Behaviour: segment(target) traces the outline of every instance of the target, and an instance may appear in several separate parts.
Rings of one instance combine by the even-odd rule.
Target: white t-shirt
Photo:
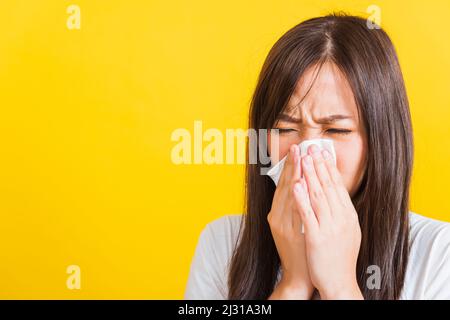
[[[410,211],[410,252],[403,290],[399,299],[450,299],[450,223],[439,221],[425,217]],[[228,215],[217,219],[207,224],[201,233],[190,268],[190,272],[184,296],[185,299],[194,300],[201,299],[226,300],[228,293],[227,283],[228,279],[229,264],[238,235],[242,215]],[[277,280],[281,278],[279,272]]]

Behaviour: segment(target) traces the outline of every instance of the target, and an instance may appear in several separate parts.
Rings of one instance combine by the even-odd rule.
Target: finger
[[[351,199],[347,190],[347,189],[344,184],[342,177],[337,168],[331,155],[329,151],[323,149],[322,154],[325,161],[325,166],[326,166],[329,173],[330,177],[334,184],[338,195],[341,201],[341,203],[345,203],[347,201],[351,201]]]
[[[295,196],[293,188],[292,187],[292,192],[294,199],[292,203],[292,227],[293,231],[297,234],[304,234],[304,228],[301,217],[296,204]]]
[[[337,212],[336,208],[342,204],[341,200],[338,194],[335,186],[333,181],[330,176],[328,169],[326,165],[326,161],[323,157],[321,152],[317,145],[313,145],[309,148],[308,152],[313,158],[314,168],[321,186],[328,200],[328,204],[330,209],[330,214],[333,215],[333,212]]]
[[[295,155],[300,153],[297,145],[293,144],[289,149],[289,151],[280,177],[279,184],[280,187],[285,187],[283,186],[289,185],[290,179],[292,176],[294,168]]]
[[[307,234],[312,235],[318,232],[319,227],[319,223],[311,205],[308,193],[306,184],[305,179],[302,178],[301,181],[295,184],[294,187],[295,204],[297,209],[297,213],[299,214],[304,227],[304,233]]]
[[[291,162],[295,156],[295,149],[292,145],[289,149],[282,171],[280,177],[279,182],[276,188],[275,193],[274,199],[278,202],[285,208],[290,208],[288,203],[289,197],[289,188],[285,187],[287,183],[286,182],[287,178],[290,174],[291,168],[292,167]],[[281,221],[286,220],[283,212],[286,210],[275,210],[273,214],[274,217],[282,219]],[[291,219],[289,219],[289,223],[292,224]]]
[[[318,220],[320,224],[331,217],[327,198],[322,188],[314,167],[313,160],[310,155],[307,155],[302,158],[302,167],[305,177],[307,184],[310,201]]]
[[[297,144],[295,147],[295,154],[293,166],[292,171],[292,177],[291,182],[292,186],[297,182],[299,182],[301,177],[302,171],[301,173],[300,156],[300,150]]]
[[[291,182],[295,169],[295,163],[299,157],[299,150],[297,145],[292,145],[289,150],[283,169],[282,173],[280,177],[280,181],[277,187],[277,200],[283,205],[284,209],[282,210],[278,210],[279,224],[280,222],[285,230],[291,230],[293,227],[292,210],[293,204],[293,200],[291,194]]]
[[[293,173],[291,183],[290,191],[291,199],[290,203],[292,212],[292,225],[294,232],[298,233],[299,232],[303,234],[304,232],[302,222],[300,218],[300,216],[297,210],[295,203],[294,187],[295,183],[300,181],[301,173],[300,157],[298,153],[295,156]]]

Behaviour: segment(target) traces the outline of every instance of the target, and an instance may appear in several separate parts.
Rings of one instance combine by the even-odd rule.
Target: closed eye
[[[275,128],[277,131],[278,129],[280,134],[285,133],[296,131],[295,129],[289,128]]]
[[[348,134],[352,132],[351,130],[343,129],[330,129],[326,130],[327,133],[334,134]]]

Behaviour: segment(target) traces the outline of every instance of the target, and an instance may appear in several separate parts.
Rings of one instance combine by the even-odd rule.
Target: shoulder
[[[450,223],[448,222],[432,219],[411,211],[409,212],[410,222],[410,232],[412,236],[416,237],[420,237],[425,236],[426,238],[435,237],[443,237],[447,236],[450,229]]]
[[[450,299],[450,289],[448,286],[450,279],[450,223],[429,218],[411,211],[409,216],[410,222],[410,253],[405,281],[404,296],[408,299]]]
[[[427,255],[431,256],[436,254],[445,253],[449,250],[450,240],[450,223],[430,218],[424,216],[410,211],[409,218],[410,216],[410,246],[412,254]]]
[[[224,270],[228,265],[234,250],[237,244],[240,231],[240,227],[242,219],[242,215],[227,215],[211,221],[207,224],[201,233],[199,243],[205,250],[208,255],[206,257],[211,263],[211,264],[219,267]]]
[[[185,293],[185,299],[227,299],[227,285],[229,264],[240,234],[240,227],[242,219],[242,215],[227,215],[214,220],[210,222],[205,226],[200,234],[191,265],[188,281]]]
[[[203,230],[202,233],[205,237],[215,239],[219,239],[223,240],[223,238],[232,240],[236,240],[240,229],[240,225],[242,220],[242,215],[236,215],[226,215],[222,217],[216,219],[208,223]]]
[[[441,250],[446,249],[445,245],[450,243],[450,223],[433,219],[410,211],[409,218],[410,216],[410,247],[416,249],[426,249]]]

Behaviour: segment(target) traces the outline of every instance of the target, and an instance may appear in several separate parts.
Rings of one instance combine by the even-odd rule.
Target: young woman
[[[253,98],[250,111],[249,129],[279,129],[277,134],[268,135],[268,150],[273,164],[287,155],[287,159],[277,187],[267,175],[261,174],[262,163],[247,164],[245,214],[225,216],[208,224],[201,234],[192,263],[185,295],[187,299],[450,299],[450,224],[433,220],[409,211],[409,190],[413,159],[412,130],[408,103],[401,71],[393,45],[383,29],[368,29],[365,19],[344,15],[331,15],[308,20],[294,27],[279,39],[270,52],[263,66]],[[306,139],[332,138],[336,152],[336,166],[328,154],[311,145],[307,154],[300,158],[297,144]],[[278,153],[271,152],[271,144],[279,143]],[[299,232],[303,223],[304,233]]]

